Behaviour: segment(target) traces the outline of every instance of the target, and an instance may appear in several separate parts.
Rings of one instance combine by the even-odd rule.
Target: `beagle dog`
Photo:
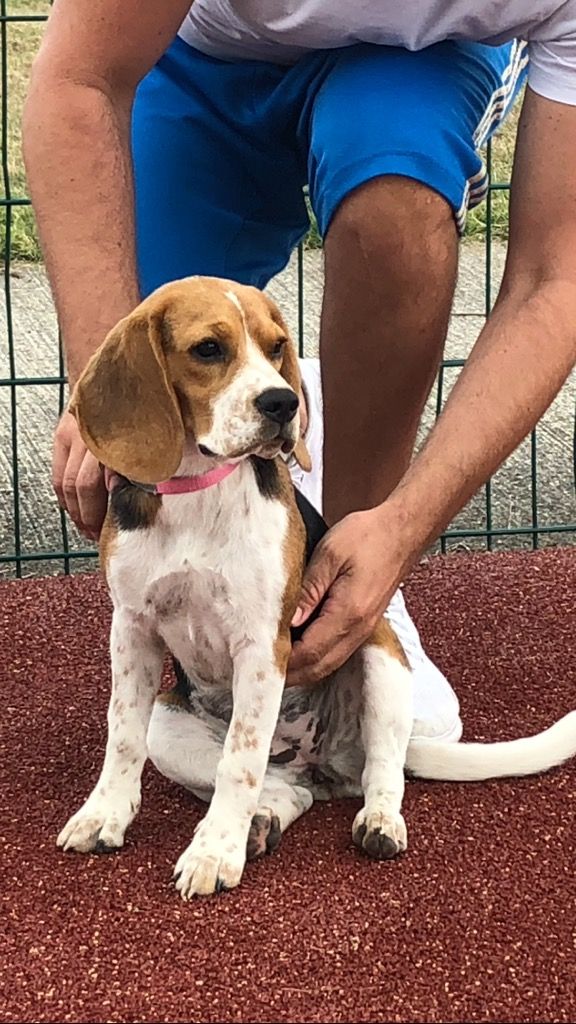
[[[467,780],[540,771],[564,760],[576,751],[576,711],[538,737],[487,746],[421,741],[411,743],[411,676],[404,652],[388,621],[382,620],[366,644],[337,672],[318,687],[283,689],[292,640],[290,624],[297,605],[305,563],[327,527],[310,505],[293,489],[285,459],[293,452],[305,469],[310,467],[299,429],[299,378],[296,354],[277,306],[259,290],[215,278],[191,278],[161,287],[113,329],[84,371],[70,402],[84,441],[100,462],[117,474],[100,543],[101,562],[114,606],[111,634],[112,690],[108,714],[108,739],[102,771],[91,795],[59,834],[58,844],[66,850],[106,852],[123,846],[125,832],[139,810],[141,776],[147,755],[167,777],[189,788],[210,806],[175,867],[176,886],[184,899],[238,886],[247,860],[275,850],[285,829],[318,799],[349,796],[364,797],[351,829],[354,843],[372,858],[389,859],[407,847],[406,828],[401,812],[405,768],[423,777]],[[165,653],[173,657],[176,681],[171,690],[158,695]]]

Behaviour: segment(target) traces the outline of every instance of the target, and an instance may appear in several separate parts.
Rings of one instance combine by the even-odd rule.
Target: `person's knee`
[[[452,210],[446,200],[435,191],[417,181],[401,177],[381,176],[365,183],[350,193],[340,205],[333,218],[326,240],[327,254],[335,249],[350,255],[355,252],[378,274],[383,285],[383,277],[395,287],[409,287],[411,291],[414,285],[437,287],[442,282],[452,284],[456,265],[458,238]]]

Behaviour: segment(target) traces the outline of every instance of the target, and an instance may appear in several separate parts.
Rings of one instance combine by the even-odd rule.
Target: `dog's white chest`
[[[155,627],[169,649],[188,671],[192,668],[195,676],[204,682],[229,685],[231,681],[233,657],[239,648],[257,639],[250,615],[244,615],[242,608],[238,609],[237,601],[240,589],[248,580],[241,581],[234,573],[224,572],[213,564],[208,566],[185,567],[151,582],[146,589],[144,601],[147,612],[154,620]],[[262,618],[266,610],[262,607],[258,611],[258,618]]]
[[[230,686],[233,660],[240,649],[269,642],[277,633],[286,579],[283,552],[288,521],[287,510],[280,502],[264,498],[251,479],[225,481],[227,493],[219,498],[217,491],[166,498],[154,527],[138,537],[134,533],[121,535],[114,563],[114,578],[110,585],[116,603],[147,619],[188,673],[207,683]]]

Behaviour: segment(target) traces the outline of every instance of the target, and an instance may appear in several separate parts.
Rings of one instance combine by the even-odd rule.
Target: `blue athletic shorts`
[[[258,61],[224,61],[207,57],[178,38],[139,86],[134,106],[132,138],[136,197],[137,248],[142,295],[167,281],[194,274],[220,275],[262,287],[286,265],[291,252],[309,228],[304,189],[306,184],[321,233],[325,234],[340,203],[354,188],[379,175],[401,175],[421,182],[443,196],[451,207],[459,230],[463,228],[467,209],[481,201],[486,191],[486,172],[478,152],[507,112],[523,80],[527,59],[525,47],[519,42],[496,48],[470,42],[445,42],[417,52],[363,44],[336,50],[315,52],[289,67]]]

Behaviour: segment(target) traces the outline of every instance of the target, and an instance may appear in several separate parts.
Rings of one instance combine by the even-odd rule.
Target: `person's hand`
[[[54,489],[61,507],[66,510],[79,530],[91,540],[98,540],[107,507],[107,495],[102,468],[95,457],[89,452],[81,438],[76,420],[72,414],[66,411],[62,416],[55,431],[53,451],[52,477]]]
[[[317,618],[294,645],[288,667],[287,685],[309,685],[320,681],[343,664],[372,633],[412,560],[400,523],[396,524],[384,505],[377,509],[350,514],[328,532],[318,546],[305,573],[299,607],[292,622],[294,626],[304,623],[314,609],[325,599]]]

